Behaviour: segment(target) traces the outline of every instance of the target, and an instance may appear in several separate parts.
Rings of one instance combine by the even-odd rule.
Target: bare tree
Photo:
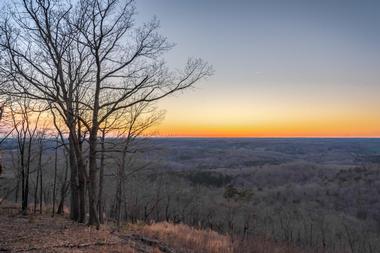
[[[189,60],[184,72],[177,77],[168,71],[163,63],[156,59],[172,46],[166,39],[157,33],[158,22],[154,20],[135,31],[131,31],[134,8],[131,1],[122,2],[118,1],[84,1],[84,6],[81,6],[81,16],[83,20],[80,41],[88,47],[95,62],[94,73],[94,81],[91,87],[93,92],[84,106],[92,112],[89,122],[84,122],[89,132],[89,183],[88,187],[89,209],[89,224],[98,224],[98,216],[95,208],[97,175],[96,154],[99,126],[115,112],[132,106],[142,102],[153,102],[177,91],[187,88],[200,79],[210,74],[210,68],[200,60]],[[105,114],[101,114],[103,108],[110,108]]]
[[[99,221],[102,225],[104,222],[104,195],[103,191],[104,179],[104,172],[106,156],[106,136],[110,133],[112,134],[113,131],[117,131],[117,129],[123,128],[124,124],[120,119],[120,114],[114,116],[112,120],[109,119],[105,121],[104,122],[100,127],[100,155],[99,174],[99,178],[97,206],[99,215]]]
[[[44,148],[44,143],[46,136],[46,134],[45,129],[40,129],[39,131],[38,129],[36,136],[38,147],[38,157],[36,173],[35,187],[34,196],[34,213],[36,213],[37,209],[37,202],[39,202],[39,212],[42,213],[43,193],[43,171],[42,166],[43,168],[42,160]]]
[[[117,144],[120,148],[115,151],[120,154],[116,175],[117,181],[115,194],[116,204],[115,210],[116,212],[117,226],[120,227],[121,223],[121,211],[125,197],[124,197],[124,184],[128,177],[137,172],[149,166],[146,164],[128,170],[129,161],[128,163],[128,154],[132,154],[136,152],[133,146],[138,138],[142,139],[144,133],[149,129],[160,122],[163,119],[164,113],[163,111],[157,111],[155,107],[150,106],[150,103],[141,103],[133,106],[123,113],[124,119],[121,121],[126,123],[124,130],[119,131],[119,136],[122,137],[122,142]]]
[[[24,95],[51,105],[57,115],[63,118],[69,133],[70,166],[73,177],[71,181],[71,205],[72,219],[83,222],[85,217],[84,188],[88,188],[88,196],[89,224],[100,224],[97,207],[97,161],[98,135],[102,124],[115,113],[140,103],[150,103],[190,87],[199,80],[210,75],[212,71],[208,64],[199,59],[189,59],[183,71],[169,71],[162,57],[173,45],[158,33],[159,25],[157,19],[136,28],[134,23],[135,9],[133,1],[108,0],[78,1],[73,5],[68,2],[26,0],[22,0],[20,7],[15,8],[10,16],[4,18],[0,28],[0,46],[2,62],[0,69],[3,81],[12,88],[7,93],[14,96]],[[79,133],[88,132],[88,155],[82,152]],[[88,171],[85,166],[84,158],[88,156]],[[74,181],[79,181],[76,186]]]
[[[22,198],[22,210],[25,215],[27,213],[29,194],[29,180],[31,163],[32,155],[32,148],[33,142],[35,138],[41,114],[41,110],[27,98],[23,98],[16,101],[12,103],[11,108],[11,115],[15,131],[15,137],[17,141],[18,152],[19,158],[19,172],[22,189],[21,188]]]
[[[2,80],[9,87],[8,94],[12,96],[27,96],[42,103],[48,103],[60,117],[64,120],[69,132],[71,180],[71,216],[73,220],[84,221],[85,215],[84,208],[80,209],[80,203],[84,204],[84,163],[77,134],[77,111],[75,99],[79,97],[79,86],[89,69],[82,66],[92,66],[85,59],[83,47],[74,43],[75,29],[69,24],[71,5],[67,2],[25,0],[16,5],[12,15],[4,19],[0,28],[1,32],[1,50],[3,62],[1,70]],[[79,186],[75,181],[81,180]]]

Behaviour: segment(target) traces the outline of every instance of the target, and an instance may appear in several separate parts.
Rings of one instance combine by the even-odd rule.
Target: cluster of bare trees
[[[130,222],[143,221],[148,223],[152,221],[157,222],[166,221],[176,223],[183,223],[204,229],[209,229],[230,235],[232,239],[243,245],[258,238],[264,240],[269,239],[307,249],[311,252],[356,252],[365,253],[378,252],[380,247],[378,233],[370,223],[365,224],[347,215],[338,214],[328,210],[322,210],[304,203],[286,203],[277,199],[277,194],[269,191],[255,192],[242,188],[229,185],[225,187],[214,187],[194,184],[184,179],[179,173],[150,171],[134,174],[133,179],[129,178],[125,193],[123,197],[128,204],[122,207],[122,218]],[[116,197],[109,209],[109,217],[118,218],[119,213],[111,206],[119,203]],[[142,188],[148,181],[150,187]],[[286,192],[280,196],[289,196],[290,194]],[[135,163],[134,167],[138,167]]]
[[[31,144],[30,139],[35,136],[38,115],[44,115],[51,120],[56,129],[56,134],[64,144],[69,158],[70,178],[70,214],[72,219],[79,222],[84,222],[88,212],[88,224],[97,226],[101,222],[99,214],[102,209],[102,179],[104,172],[104,144],[107,134],[128,139],[120,152],[125,154],[128,150],[128,143],[141,134],[159,118],[151,108],[151,104],[169,95],[183,90],[211,74],[212,70],[210,66],[200,59],[189,59],[183,70],[169,71],[163,59],[163,54],[174,46],[158,33],[159,24],[156,19],[137,27],[134,20],[135,10],[134,1],[106,0],[56,1],[52,0],[21,0],[4,10],[0,26],[0,60],[1,92],[12,100],[11,107],[14,117],[14,126],[23,145],[18,148],[26,157],[19,161],[27,161]],[[29,168],[22,163],[22,194],[27,206]],[[126,165],[122,158],[120,165],[120,178],[124,178],[123,169]],[[33,119],[24,119],[28,114],[25,110],[33,111]],[[14,103],[31,103],[22,105],[16,113]],[[122,180],[118,183],[119,191],[122,186]],[[21,111],[22,118],[16,115]]]

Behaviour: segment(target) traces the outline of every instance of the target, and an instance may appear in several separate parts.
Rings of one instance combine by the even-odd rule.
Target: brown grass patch
[[[161,223],[157,223],[139,228],[139,232],[147,236],[156,238],[159,240],[164,242],[174,249],[179,252],[196,252],[219,253],[232,253],[233,251],[232,242],[228,236],[222,235],[210,230],[200,230],[181,224],[172,224],[165,222]]]
[[[306,251],[281,243],[275,243],[271,240],[260,238],[251,238],[244,240],[235,239],[233,242],[230,236],[226,235],[222,235],[214,231],[196,229],[183,224],[173,224],[164,222],[143,226],[135,226],[131,229],[136,229],[138,233],[148,237],[152,237],[167,244],[169,247],[174,248],[176,252],[195,253],[306,253]]]

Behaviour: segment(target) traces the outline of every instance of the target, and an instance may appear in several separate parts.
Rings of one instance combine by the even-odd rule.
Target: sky
[[[213,76],[196,84],[194,88],[164,99],[158,103],[159,108],[166,110],[166,117],[154,132],[161,136],[214,137],[380,137],[380,1],[375,0],[185,0],[135,0],[137,9],[136,23],[140,24],[156,16],[161,22],[161,33],[177,45],[165,57],[171,69],[181,69],[189,57],[200,57],[212,64],[215,71]],[[0,1],[0,8],[4,2]]]
[[[172,42],[176,43],[176,47],[167,55],[167,62],[174,68],[181,68],[188,57],[200,57],[213,65],[215,73],[210,79],[199,82],[194,88],[183,93],[166,99],[160,103],[159,107],[166,110],[166,117],[157,132],[163,136],[218,137],[380,137],[380,1],[292,0],[233,1],[215,0],[137,0],[138,19],[147,20],[156,15],[161,22],[161,32]]]
[[[137,23],[148,21],[155,16],[161,21],[161,33],[177,46],[166,55],[167,63],[174,69],[183,67],[188,57],[200,57],[212,64],[215,71],[213,76],[196,84],[193,88],[165,99],[158,104],[159,108],[166,110],[166,117],[158,128],[158,135],[165,136],[211,137],[380,137],[380,1],[360,0],[208,0],[136,0],[137,13]]]

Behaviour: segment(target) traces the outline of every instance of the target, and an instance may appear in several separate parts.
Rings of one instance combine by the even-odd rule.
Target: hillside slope
[[[128,253],[144,252],[149,253],[173,253],[177,252],[212,253],[254,252],[261,253],[280,253],[301,252],[266,241],[251,240],[242,244],[237,241],[233,243],[230,237],[212,231],[198,230],[182,224],[159,223],[150,225],[132,225],[126,226],[121,233],[106,225],[102,226],[100,230],[81,224],[75,223],[64,217],[57,216],[53,218],[46,214],[23,216],[18,213],[18,206],[3,204],[0,208],[0,252],[49,252],[63,253],[70,252],[93,253],[97,252]]]

